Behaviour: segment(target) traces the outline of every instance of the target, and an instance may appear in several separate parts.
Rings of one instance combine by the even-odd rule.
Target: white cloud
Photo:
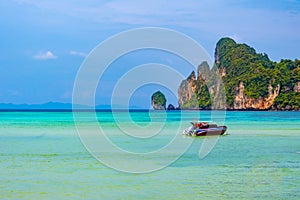
[[[87,53],[75,51],[70,51],[69,54],[73,56],[86,57],[87,55]]]
[[[54,55],[51,51],[46,51],[48,52],[41,52],[33,56],[34,59],[39,60],[44,60],[55,59],[58,57]]]

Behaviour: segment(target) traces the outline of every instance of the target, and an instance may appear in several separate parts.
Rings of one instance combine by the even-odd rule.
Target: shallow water
[[[51,199],[55,198],[64,199],[82,198],[91,199],[217,199],[299,199],[300,177],[300,112],[226,112],[225,123],[228,127],[229,135],[220,137],[213,149],[204,159],[199,159],[199,150],[205,138],[190,138],[182,137],[183,141],[194,140],[188,150],[174,163],[161,170],[143,174],[135,174],[125,173],[109,168],[98,161],[89,153],[81,142],[76,130],[72,113],[66,112],[0,112],[0,199]],[[129,119],[124,112],[116,112],[121,124],[117,125],[111,112],[97,112],[97,120],[111,141],[123,149],[133,152],[146,152],[161,148],[192,121],[198,118],[205,120],[210,120],[210,112],[180,112],[176,111],[167,113],[157,112],[150,114],[146,112],[132,112]],[[150,133],[162,125],[162,130],[159,134],[143,139],[138,139],[124,135],[123,130],[134,132],[145,127],[147,131],[140,133],[141,135]],[[93,119],[89,113],[80,113],[78,123],[88,129],[92,126]],[[168,158],[169,154],[161,154],[162,159]],[[111,154],[118,159],[124,159],[115,154]],[[130,119],[135,120],[135,124],[131,123]],[[109,150],[101,153],[110,154]],[[223,121],[220,117],[215,121]]]

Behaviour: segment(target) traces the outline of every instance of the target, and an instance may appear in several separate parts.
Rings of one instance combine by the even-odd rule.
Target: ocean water
[[[162,169],[147,173],[125,173],[111,168],[98,160],[86,149],[77,132],[75,124],[82,127],[83,134],[87,134],[95,125],[93,117],[93,113],[83,112],[76,114],[76,124],[72,112],[0,112],[0,199],[7,199],[300,199],[300,112],[237,112],[217,113],[216,117],[211,119],[211,113],[207,111],[199,112],[192,111],[182,112],[177,111],[167,112],[154,112],[150,113],[143,111],[127,113],[121,111],[114,113],[102,111],[96,114],[98,124],[112,143],[128,152],[145,153],[161,149],[185,128],[189,126],[189,122],[198,119],[205,120],[213,120],[228,126],[228,135],[218,137],[215,144],[209,154],[201,160],[199,156],[199,150],[207,137],[192,138],[179,136],[183,143],[190,142],[190,146],[179,159]],[[134,168],[133,162],[112,152],[108,149],[103,149],[100,142],[100,154],[110,155],[116,161],[123,161],[121,167]],[[170,154],[160,154],[162,160],[167,160]],[[152,162],[142,158],[139,163]]]

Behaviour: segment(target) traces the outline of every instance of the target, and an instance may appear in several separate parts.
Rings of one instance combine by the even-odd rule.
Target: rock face
[[[182,109],[210,109],[211,107],[211,101],[208,86],[206,80],[210,80],[207,78],[211,76],[211,72],[207,63],[208,62],[204,62],[198,66],[197,75],[197,77],[194,71],[192,72],[186,80],[183,80],[179,88],[178,89],[178,94],[179,100],[178,98],[179,107]]]
[[[151,98],[152,104],[153,109],[156,110],[166,110],[166,100],[165,96],[162,92],[158,91],[154,93]]]
[[[211,70],[205,61],[198,67],[197,74],[193,71],[186,80],[183,80],[178,90],[178,98],[179,106],[183,109],[221,109],[244,110],[300,110],[300,60],[290,61],[292,60],[282,60],[278,63],[271,61],[266,54],[262,54],[256,53],[255,49],[245,44],[238,44],[233,40],[229,38],[223,38],[216,44],[215,55],[215,63]]]
[[[296,93],[300,92],[300,82],[297,82],[294,87],[293,90],[294,88],[294,92],[298,92]]]
[[[203,62],[198,66],[197,73],[197,77],[194,71],[191,74],[186,80],[183,80],[178,90],[179,103],[180,109],[201,109],[208,110],[212,108],[225,108],[225,104],[220,97],[222,92],[220,88],[222,84],[221,77],[217,72],[220,72],[217,70],[210,70],[209,66],[207,62]]]
[[[236,87],[235,90],[234,105],[234,109],[246,109],[245,103],[246,99],[244,91],[244,86],[243,82],[240,82],[240,83],[239,87]]]
[[[279,94],[280,89],[280,85],[278,85],[274,90],[273,87],[270,85],[269,84],[268,91],[268,96],[265,98],[259,97],[258,99],[252,98],[250,98],[245,95],[244,88],[244,83],[242,82],[241,81],[238,88],[237,86],[235,90],[234,103],[234,107],[232,107],[236,110],[254,109],[257,110],[266,110],[270,108],[273,105],[276,98]]]
[[[183,105],[187,102],[191,101],[192,98],[195,97],[196,93],[195,94],[196,88],[196,76],[194,71],[192,71],[192,72],[186,80],[183,80],[179,87],[178,92],[178,100],[179,106],[181,109]]]

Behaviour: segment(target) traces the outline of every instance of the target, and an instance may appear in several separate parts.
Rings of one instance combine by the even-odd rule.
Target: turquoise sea
[[[0,199],[300,199],[300,112],[241,112],[227,111],[224,124],[228,126],[228,135],[219,137],[217,143],[209,154],[203,159],[199,159],[199,150],[206,137],[192,138],[181,136],[182,141],[192,141],[191,145],[178,160],[162,169],[153,172],[137,174],[125,173],[108,167],[93,157],[84,146],[77,133],[72,112],[0,112]],[[119,111],[114,114],[118,119],[118,124],[110,111],[101,111],[96,114],[98,123],[102,127],[110,141],[119,147],[131,152],[149,152],[164,147],[174,136],[178,132],[189,126],[189,122],[199,118],[203,120],[210,120],[210,111],[184,111],[161,112],[131,111],[129,119],[125,112]],[[92,113],[86,112],[81,112],[77,114],[77,123],[89,131],[93,124]],[[156,135],[138,139],[128,135],[134,132],[141,136],[161,126],[162,132]],[[110,154],[117,161],[125,158],[113,154],[109,148],[100,153]],[[168,159],[168,154],[163,154],[162,159]],[[140,159],[141,163],[146,163],[146,159]],[[126,168],[132,164],[129,159]]]

